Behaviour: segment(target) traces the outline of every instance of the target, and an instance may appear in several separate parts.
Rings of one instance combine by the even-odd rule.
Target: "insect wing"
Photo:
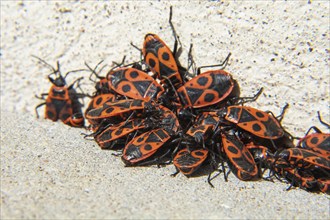
[[[234,123],[241,128],[259,137],[269,139],[276,139],[281,137],[285,134],[283,130],[276,118],[269,114],[260,110],[251,107],[243,106],[229,106],[227,111],[227,115],[225,116],[226,120]]]
[[[201,74],[195,77],[187,82],[181,87],[177,90],[181,100],[184,107],[189,107],[198,108],[212,105],[218,103],[228,97],[232,90],[234,86],[234,82],[232,79],[231,75],[223,70],[217,70],[213,71],[208,71]]]
[[[194,173],[206,159],[208,154],[208,150],[206,149],[199,149],[191,151],[190,152],[187,148],[182,150],[177,153],[173,160],[173,162],[177,169],[179,169],[183,174],[188,176]]]
[[[155,154],[157,150],[165,144],[171,137],[166,131],[165,129],[160,128],[141,134],[141,135],[136,137],[129,142],[125,147],[122,158],[123,162],[127,165],[134,165],[150,157],[154,154]]]
[[[232,171],[239,179],[244,181],[257,179],[258,175],[258,169],[256,165],[252,155],[244,145],[243,143],[234,137],[222,134],[222,143],[224,151],[227,156],[229,161],[228,161]]]

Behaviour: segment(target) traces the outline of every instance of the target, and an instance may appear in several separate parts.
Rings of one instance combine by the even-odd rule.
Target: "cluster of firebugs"
[[[86,128],[91,132],[84,137],[93,139],[101,148],[120,151],[121,158],[126,166],[145,166],[155,164],[159,166],[173,163],[177,171],[174,175],[180,172],[189,177],[207,166],[209,170],[208,183],[212,186],[211,180],[222,172],[226,181],[230,172],[243,181],[253,181],[261,179],[273,180],[274,178],[290,183],[289,188],[296,186],[309,191],[330,193],[330,133],[324,133],[314,126],[309,129],[304,137],[300,138],[295,137],[285,130],[281,124],[286,105],[279,116],[275,116],[269,111],[264,111],[244,105],[256,100],[261,93],[262,89],[252,97],[240,97],[239,85],[225,69],[230,53],[222,64],[196,67],[190,49],[189,54],[188,67],[182,66],[178,60],[178,39],[171,21],[172,9],[170,15],[170,22],[175,40],[173,52],[159,36],[149,33],[145,36],[141,52],[142,60],[131,64],[123,65],[124,61],[108,71],[107,76],[100,76],[96,71],[99,64],[93,69],[86,64],[91,73],[90,78],[95,84],[95,92],[91,95],[76,92],[82,77],[67,85],[65,79],[68,74],[79,70],[69,72],[62,76],[59,69],[59,62],[48,77],[52,85],[48,93],[43,93],[39,98],[46,100],[35,108],[38,116],[38,107],[45,105],[45,117],[54,121],[60,120],[65,124],[75,127],[85,127],[85,118],[89,124]],[[87,96],[91,98],[86,110],[82,113],[82,105],[79,99]],[[319,121],[329,129],[330,125],[323,121],[318,111]],[[44,63],[49,64],[39,58]],[[202,72],[206,68],[210,69]]]

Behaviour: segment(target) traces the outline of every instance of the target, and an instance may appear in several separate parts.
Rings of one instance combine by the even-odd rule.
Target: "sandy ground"
[[[230,51],[232,55],[227,69],[240,84],[242,95],[248,96],[255,93],[260,87],[264,87],[264,93],[252,106],[278,114],[285,103],[291,104],[283,121],[283,126],[296,136],[301,136],[312,124],[326,130],[318,121],[316,111],[321,111],[325,121],[330,121],[329,104],[329,36],[329,1],[314,1],[310,4],[306,1],[201,2],[197,1],[149,2],[145,1],[137,2],[93,2],[89,1],[75,2],[1,1],[1,215],[1,219],[69,219],[102,219],[155,219],[222,219],[227,218],[330,219],[329,195],[307,193],[301,189],[285,190],[288,184],[277,182],[243,182],[230,175],[227,183],[221,176],[213,181],[215,188],[210,188],[204,176],[189,179],[180,174],[175,179],[169,175],[175,170],[172,165],[164,168],[150,167],[125,168],[119,157],[113,156],[111,151],[103,151],[92,141],[86,141],[80,134],[85,130],[71,128],[62,124],[35,118],[34,107],[41,102],[33,96],[48,91],[50,85],[47,78],[49,70],[30,55],[39,56],[54,66],[59,59],[63,72],[84,67],[84,62],[94,65],[102,60],[111,65],[112,61],[119,61],[127,54],[127,62],[139,59],[139,52],[130,46],[130,42],[142,47],[144,35],[149,32],[156,33],[172,47],[174,43],[168,21],[169,5],[174,7],[173,22],[184,46],[181,61],[185,63],[190,43],[194,43],[194,55],[197,65],[220,63]],[[93,85],[86,77],[83,86],[85,91],[92,91]],[[68,82],[85,73],[69,75]]]

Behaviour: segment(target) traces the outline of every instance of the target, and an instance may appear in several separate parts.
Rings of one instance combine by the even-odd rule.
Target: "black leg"
[[[211,65],[203,66],[197,68],[197,75],[199,75],[202,68],[206,68],[215,67],[222,66],[221,70],[222,69],[224,69],[228,63],[229,59],[231,55],[231,53],[229,53],[224,61],[220,64]]]
[[[172,173],[171,176],[173,177],[177,177],[175,176],[181,172],[179,170],[176,166],[175,169],[176,167],[176,172]]]
[[[39,118],[38,109],[40,107],[46,104],[46,102],[45,102],[43,103],[42,103],[36,106],[35,109],[36,114],[37,118]]]
[[[327,123],[322,120],[319,110],[318,112],[317,110],[318,118],[320,122],[321,123],[327,127],[329,130],[330,128],[330,124]]]

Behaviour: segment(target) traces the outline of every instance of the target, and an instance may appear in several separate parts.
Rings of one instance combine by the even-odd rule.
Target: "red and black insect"
[[[297,147],[306,149],[311,150],[325,157],[329,160],[330,160],[330,133],[323,133],[321,130],[314,126],[312,126],[306,133],[304,137],[300,139],[297,145]],[[318,117],[321,123],[325,125],[329,130],[330,126],[330,125],[322,121],[322,120],[318,111]],[[310,133],[313,129],[315,132],[311,134]]]
[[[142,133],[156,127],[155,122],[163,117],[163,112],[151,102],[146,102],[142,100],[132,99],[126,100],[118,100],[111,102],[106,102],[102,107],[90,110],[87,114],[87,117],[92,123],[96,129],[94,129],[94,133],[86,136],[94,136],[95,140],[99,144],[101,148],[111,149],[118,141],[116,140],[126,138],[129,134],[134,133],[134,136],[138,134],[138,133]],[[123,140],[118,140],[121,142]]]
[[[330,160],[310,150],[303,149],[299,148],[288,148],[290,149],[285,149],[278,151],[275,155],[275,166],[282,169],[289,168],[302,168],[312,170],[317,169],[321,169],[323,170],[330,175]]]
[[[201,145],[201,147],[205,148],[205,142],[214,132],[214,125],[209,125],[211,124],[206,125],[202,124],[198,124],[200,125],[191,126],[186,133],[186,135],[188,135],[191,137],[193,137],[195,142]]]
[[[45,100],[45,102],[40,104],[35,108],[37,116],[38,118],[39,116],[37,109],[42,106],[46,104],[45,113],[45,118],[55,121],[60,120],[64,123],[70,126],[77,127],[84,127],[84,118],[81,109],[82,105],[77,99],[86,96],[83,94],[79,94],[75,91],[74,86],[76,83],[79,88],[79,83],[83,78],[79,78],[72,83],[71,85],[67,86],[65,79],[69,73],[74,72],[81,71],[83,70],[78,70],[67,72],[65,76],[63,77],[60,72],[59,67],[60,69],[59,62],[57,62],[57,69],[55,69],[50,65],[41,59],[34,56],[53,70],[48,76],[49,81],[53,84],[50,89],[48,93],[42,93],[40,97],[35,96],[40,99]],[[50,77],[55,74],[55,78]],[[47,96],[47,98],[44,97]]]
[[[91,74],[89,78],[91,81],[95,83],[95,90],[91,98],[92,98],[88,106],[85,111],[85,117],[91,109],[99,108],[98,107],[102,106],[105,102],[112,101],[117,100],[115,99],[120,99],[120,97],[114,93],[114,91],[110,88],[108,80],[104,77],[103,77],[96,73],[96,71],[97,67],[104,61],[102,61],[97,64],[95,68],[93,70],[86,62],[85,64],[92,73]],[[93,80],[92,77],[94,74],[97,79],[98,80]],[[104,68],[103,66],[100,71]]]
[[[241,180],[245,181],[252,180],[256,180],[260,178],[257,165],[256,164],[252,155],[245,146],[242,142],[233,135],[229,135],[224,133],[222,135],[221,133],[222,141],[222,149],[228,159],[228,164],[231,170],[235,175],[235,176]]]
[[[142,51],[145,61],[151,69],[161,81],[162,84],[172,84],[176,88],[182,86],[183,80],[179,72],[179,68],[178,67],[177,62],[172,52],[163,40],[162,40],[155,34],[150,33],[145,36],[145,39]]]
[[[230,126],[237,126],[234,129],[240,133],[240,139],[244,140],[244,142],[253,142],[259,145],[267,146],[273,154],[277,149],[283,148],[287,148],[294,147],[293,140],[293,136],[284,129],[280,123],[283,118],[284,113],[289,104],[286,104],[282,110],[281,114],[279,116],[275,117],[272,112],[266,111],[266,112],[253,108],[245,106],[230,106],[219,111],[219,115],[223,117],[223,115],[225,120],[233,125]]]
[[[226,99],[231,98],[238,98],[239,94],[239,90],[235,89],[234,88],[236,84],[235,81],[229,73],[221,69],[217,70],[212,70],[202,73],[183,84],[183,80],[177,80],[177,83],[175,84],[177,99],[180,103],[182,108],[199,108],[213,105],[218,103]],[[230,54],[228,56],[222,65],[224,65],[229,60]],[[180,75],[177,71],[174,79],[177,79]],[[171,80],[172,84],[176,83]]]
[[[238,127],[242,129],[251,133],[252,134],[262,138],[271,139],[276,139],[281,137],[284,135],[284,131],[278,120],[271,114],[251,107],[245,106],[229,106],[220,111],[220,116],[224,117],[225,120],[232,123]]]
[[[321,192],[328,194],[330,194],[330,178],[318,178],[317,181],[318,188],[319,188]]]
[[[270,151],[268,147],[260,145],[258,145],[252,142],[245,144],[245,146],[250,152],[253,156],[254,160],[257,165],[259,169],[259,173],[260,173],[262,177],[266,169],[270,169],[270,173],[269,178],[272,172],[273,173],[272,169],[275,162],[274,154]],[[263,172],[262,169],[262,168],[264,168]]]
[[[207,148],[213,151],[215,150],[213,146],[217,143],[220,143],[220,135],[221,131],[219,126],[221,126],[220,123],[220,118],[217,114],[217,112],[203,112],[198,115],[198,116],[196,120],[193,125],[192,124],[186,132],[186,136],[192,137],[194,142],[199,146],[197,147],[202,147],[203,149]],[[192,140],[188,138],[188,142],[192,142]]]
[[[279,151],[275,154],[275,161],[273,164],[273,168],[276,177],[282,176],[292,182],[289,188],[290,188],[294,185],[297,185],[302,188],[309,190],[319,190],[326,193],[329,193],[330,167],[330,162],[328,159],[313,151],[299,148],[292,148]]]
[[[126,137],[130,133],[138,131],[140,129],[144,129],[147,125],[146,121],[142,119],[138,118],[134,118],[127,121],[124,121],[118,124],[113,125],[103,128],[99,130],[93,134],[95,140],[102,149],[111,149],[114,145],[116,140]]]
[[[220,164],[221,162],[222,170],[218,170],[225,174],[225,180],[227,180],[227,177],[225,173],[225,169],[223,161],[225,157],[232,171],[239,179],[244,180],[257,180],[260,176],[259,168],[256,164],[252,155],[249,151],[245,144],[238,139],[235,135],[229,135],[227,131],[222,129],[221,119],[217,113],[218,112],[202,112],[199,116],[195,125],[189,128],[186,134],[190,136],[194,137],[194,141],[198,143],[200,147],[203,146],[203,149],[211,150],[211,158],[210,160],[212,164],[214,169],[219,160]],[[212,178],[210,173],[208,180],[209,184],[212,186],[210,182]]]
[[[156,34],[146,34],[142,51],[145,63],[146,63],[161,81],[161,84],[165,85],[173,93],[169,92],[170,96],[175,96],[170,99],[177,103],[172,105],[174,111],[177,111],[180,118],[190,118],[193,114],[192,110],[187,111],[186,108],[197,108],[208,107],[218,103],[227,98],[238,98],[239,94],[238,84],[232,79],[231,75],[222,69],[216,70],[210,70],[199,75],[186,82],[186,74],[188,73],[188,69],[182,67],[175,56],[178,41],[178,37],[171,21],[172,15],[172,9],[171,7],[169,20],[175,39],[175,44],[173,53],[169,48]],[[200,74],[200,68],[221,66],[225,66],[229,60],[230,54],[229,54],[224,62],[219,65],[205,66],[198,68],[197,74]],[[191,58],[191,49],[188,56]]]
[[[99,108],[103,106],[105,102],[106,103],[109,102],[113,102],[118,99],[116,97],[114,94],[108,93],[110,94],[101,94],[94,96],[93,97],[89,103],[89,104],[85,112],[85,117],[86,117],[88,112],[91,110]]]
[[[199,108],[216,104],[227,98],[233,90],[234,86],[234,81],[229,73],[223,70],[210,70],[199,75],[188,81],[184,85],[177,89],[178,94],[184,108],[191,107],[195,108]]]
[[[155,127],[150,131],[146,132],[136,137],[129,142],[125,147],[122,158],[123,162],[128,166],[139,165],[143,165],[150,164],[169,154],[172,148],[169,143],[179,129],[179,122],[174,113],[165,107],[163,106],[159,106],[160,117],[159,122],[153,125]],[[160,154],[162,155],[152,160],[149,158],[159,151],[160,147],[164,150]],[[163,148],[169,147],[166,149]]]
[[[171,134],[166,131],[165,129],[161,128],[157,128],[146,132],[136,137],[129,142],[124,149],[122,159],[126,166],[130,166],[143,165],[151,164],[160,160],[159,157],[154,160],[149,161],[148,159],[156,153],[159,149],[165,145],[168,140],[171,139]],[[164,156],[168,154],[171,149],[167,149],[163,154]],[[148,160],[147,162],[144,160]]]
[[[116,100],[108,102],[105,102],[102,106],[95,109],[90,110],[86,115],[86,119],[88,119],[92,125],[96,126],[102,123],[110,123],[115,124],[118,120],[122,121],[127,120],[128,117],[139,116],[139,117],[148,114],[146,113],[151,113],[158,112],[153,102],[146,102],[142,100],[134,99],[128,99],[126,100]]]
[[[317,182],[317,181],[313,175],[309,173],[295,168],[285,169],[281,169],[275,168],[276,174],[275,173],[276,178],[280,180],[283,178],[290,183],[290,186],[286,189],[289,190],[294,186],[297,186],[303,189],[310,191],[314,191],[318,189]]]
[[[189,176],[193,174],[203,163],[207,158],[209,153],[207,149],[200,149],[190,150],[187,148],[180,150],[175,156],[173,160],[173,164],[174,164],[177,170],[177,172],[171,175],[175,176],[177,173],[182,172],[184,175]],[[196,148],[192,146],[191,146],[190,148]]]
[[[247,102],[251,102],[256,100],[262,92],[264,88],[262,88],[252,97],[240,97],[240,92],[238,83],[232,77],[229,73],[221,69],[217,70],[211,70],[198,75],[187,82],[181,87],[177,91],[177,92],[181,105],[177,110],[180,120],[186,123],[192,123],[189,120],[193,119],[195,115],[203,114],[204,111],[209,112],[213,109],[214,113],[218,109],[227,106],[237,105],[241,105]],[[224,62],[219,66],[225,66],[229,58],[230,54],[229,54]],[[218,66],[217,64],[212,66]],[[200,67],[199,69],[204,67]]]
[[[170,11],[169,22],[172,29],[175,40],[173,52],[170,49],[166,44],[160,37],[155,34],[149,33],[145,36],[144,44],[143,45],[142,54],[144,58],[144,62],[149,66],[152,72],[156,74],[157,77],[161,80],[161,84],[166,85],[170,88],[175,87],[173,88],[178,88],[183,85],[184,79],[181,73],[187,70],[181,66],[176,56],[177,54],[177,50],[178,38],[171,20],[172,20],[172,7],[170,7]]]
[[[310,134],[308,134],[299,141],[298,146],[299,147],[306,149],[308,149],[327,157],[330,161],[330,134],[328,133],[323,133],[319,131],[321,130],[315,130],[315,128],[313,129],[317,132],[316,133]]]
[[[177,172],[171,175],[175,176],[180,172],[187,176],[191,176],[200,168],[202,164],[208,162],[207,165],[209,164],[212,171],[216,169],[218,165],[218,161],[221,157],[214,152],[215,142],[219,141],[219,138],[213,138],[215,128],[218,123],[219,118],[215,112],[202,112],[199,116],[194,124],[190,126],[184,134],[180,136],[180,146],[181,150],[175,154],[173,161],[176,168]],[[212,172],[209,172],[208,183],[213,187],[211,180],[211,176]],[[222,161],[223,170],[220,170],[224,172],[224,166]],[[226,175],[225,177],[226,181],[227,179]]]
[[[135,99],[140,99],[148,101],[151,99],[155,99],[163,93],[164,89],[159,83],[146,73],[141,70],[135,68],[129,67],[124,67],[109,71],[107,75],[107,79],[111,88],[116,92],[124,96]]]
[[[171,25],[175,39],[175,48],[172,52],[166,44],[155,34],[146,34],[142,51],[145,62],[149,65],[151,69],[161,81],[162,84],[167,86],[170,89],[174,88],[177,92],[178,99],[181,103],[183,108],[191,107],[198,108],[212,105],[218,103],[228,97],[232,93],[235,83],[230,74],[223,70],[210,70],[199,75],[186,82],[185,77],[189,70],[182,68],[175,56],[176,52],[177,40],[178,38],[171,22],[172,10],[170,12],[170,19],[169,21]],[[223,66],[229,61],[230,53],[225,61],[219,65],[206,66],[198,68],[197,74],[199,74],[201,68],[208,67]],[[232,94],[232,96],[237,96],[240,94]],[[239,91],[233,90],[237,93]]]

